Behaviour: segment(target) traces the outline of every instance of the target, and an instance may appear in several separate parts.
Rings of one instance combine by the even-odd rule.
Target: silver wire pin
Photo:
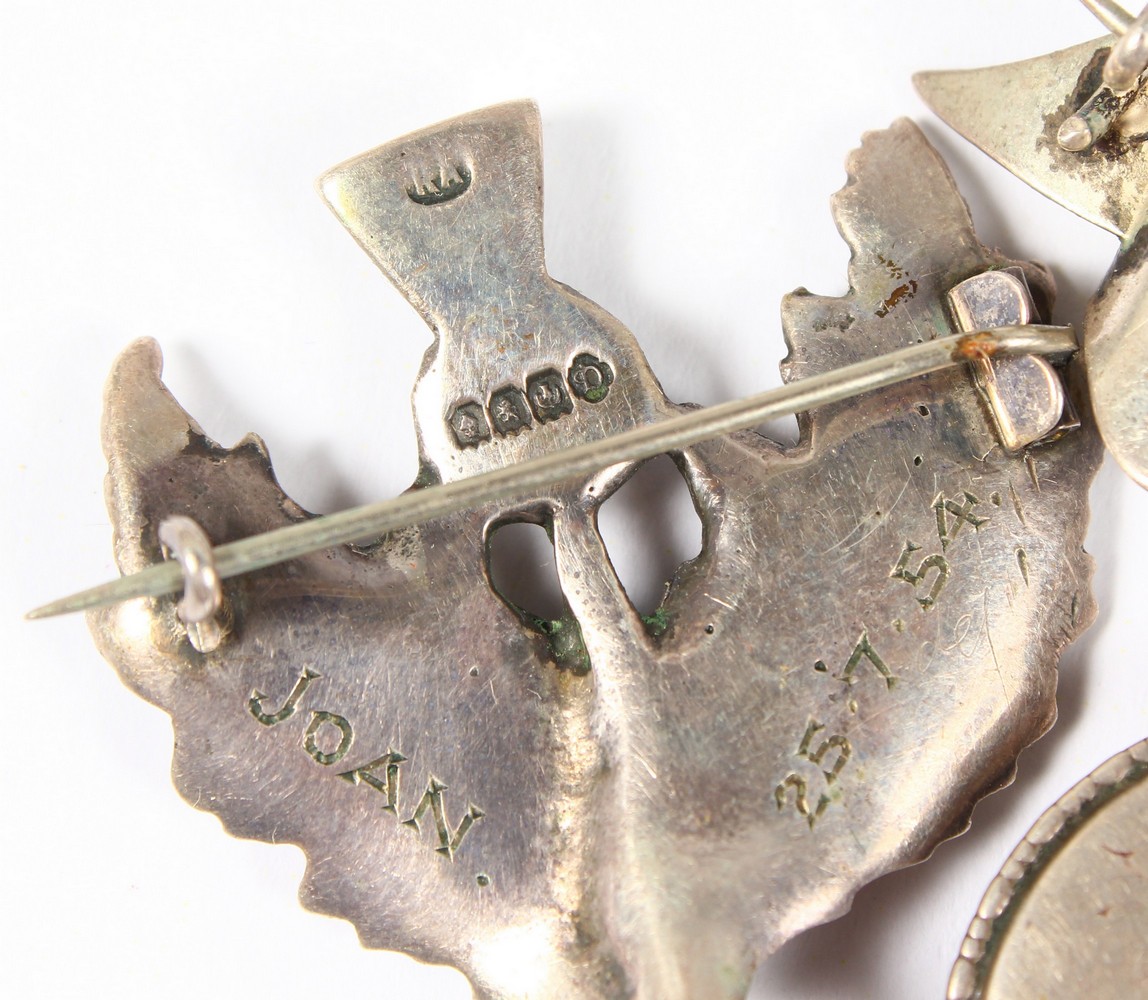
[[[412,491],[393,499],[350,509],[246,538],[213,549],[214,569],[220,581],[351,541],[372,537],[491,502],[502,500],[625,462],[636,462],[754,426],[769,420],[817,408],[919,376],[987,358],[1024,355],[1065,356],[1078,349],[1073,328],[1025,324],[943,337],[810,377],[756,395],[694,411],[598,440],[445,484]],[[33,609],[26,618],[40,619],[107,606],[138,597],[155,597],[178,592],[187,577],[179,562],[167,561]]]
[[[1057,134],[1057,142],[1068,152],[1084,152],[1105,136],[1127,111],[1140,90],[1140,78],[1148,67],[1148,5],[1136,18],[1111,0],[1082,0],[1083,5],[1110,31],[1119,36],[1106,59],[1102,76],[1103,84],[1078,110],[1061,124]]]

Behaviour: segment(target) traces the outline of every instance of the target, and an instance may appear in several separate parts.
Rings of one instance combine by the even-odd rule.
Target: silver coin
[[[1145,928],[1148,917],[1148,824],[1148,740],[1142,741],[1105,762],[1046,811],[1018,845],[988,889],[965,938],[949,983],[948,1000],[976,1000],[980,998],[1044,998],[1088,995],[1093,1000],[1142,996],[1148,979],[1148,952],[1145,948]]]

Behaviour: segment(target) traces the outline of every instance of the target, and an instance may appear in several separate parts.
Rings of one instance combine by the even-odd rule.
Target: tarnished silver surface
[[[964,941],[949,984],[948,1000],[1044,998],[1086,996],[1102,1000],[1120,1000],[1143,995],[1148,980],[1148,950],[1144,947],[1148,917],[1148,739],[1113,757],[1074,787],[1046,811],[1018,845],[986,893]]]
[[[1110,37],[1028,61],[988,69],[920,74],[914,79],[922,95],[943,119],[1004,166],[1050,198],[1121,238],[1121,247],[1109,273],[1088,309],[1082,334],[1093,411],[1103,439],[1123,468],[1142,486],[1148,486],[1148,274],[1148,236],[1145,232],[1148,185],[1148,159],[1143,142],[1148,133],[1148,93],[1141,87],[1122,98],[1106,88],[1101,78],[1113,41]],[[1080,108],[1099,119],[1081,125],[1079,149],[1065,148],[1057,138],[1062,125]]]
[[[344,225],[429,324],[437,339],[426,355],[412,396],[424,478],[428,481],[449,481],[656,420],[672,412],[631,333],[599,307],[548,276],[543,255],[540,129],[536,107],[520,103],[504,105],[402,138],[334,168],[320,180],[320,189]],[[606,487],[607,478],[570,485],[572,494]]]
[[[609,562],[595,523],[600,504],[634,469],[620,466],[508,506],[497,504],[253,574],[227,586],[235,632],[215,654],[195,653],[168,599],[140,601],[90,615],[99,645],[134,690],[171,713],[176,734],[174,777],[181,794],[241,836],[301,844],[310,859],[301,894],[306,906],[352,919],[365,943],[460,967],[482,997],[741,997],[757,961],[798,931],[841,912],[869,879],[920,859],[964,826],[974,800],[1009,779],[1016,754],[1053,721],[1057,653],[1093,617],[1089,562],[1081,547],[1097,444],[1085,430],[1014,456],[1004,452],[968,371],[948,371],[805,415],[800,444],[787,450],[751,432],[733,435],[675,454],[705,528],[701,556],[679,568],[653,615],[635,612]],[[541,251],[539,121],[531,104],[484,110],[398,141],[336,171],[323,184],[339,215],[436,332],[414,394],[421,463],[415,489],[675,413],[630,335],[616,320],[546,275]],[[833,210],[852,251],[849,295],[829,299],[799,291],[784,303],[790,381],[955,330],[944,298],[963,279],[1011,263],[980,245],[947,170],[910,122],[867,137]],[[154,524],[173,512],[193,515],[217,543],[308,517],[276,486],[264,446],[253,436],[229,452],[210,441],[160,384],[158,349],[144,341],[125,352],[109,381],[105,436],[118,564],[127,573],[157,559]],[[546,621],[500,597],[490,579],[487,548],[497,526],[520,519],[545,524],[553,540],[565,611]],[[1042,270],[1027,268],[1028,281],[1050,294]]]
[[[1139,78],[1148,64],[1148,55],[1144,51],[1146,37],[1143,26],[1148,7],[1136,19],[1115,2],[1098,3],[1093,0],[1083,0],[1084,5],[1111,31],[1119,36],[1108,52],[1101,76],[1102,83],[1077,111],[1063,121],[1057,133],[1057,141],[1064,150],[1079,153],[1087,150],[1106,136],[1134,102]]]

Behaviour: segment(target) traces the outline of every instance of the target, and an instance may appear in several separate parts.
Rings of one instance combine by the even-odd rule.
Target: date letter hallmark
[[[410,817],[400,823],[417,834],[422,832],[421,824],[429,810],[437,840],[436,852],[453,861],[464,839],[477,821],[485,816],[484,810],[469,802],[460,821],[452,829],[445,800],[446,785],[432,774]],[[311,718],[301,738],[301,749],[317,764],[328,767],[341,761],[349,752],[354,740],[354,730],[348,718],[334,712],[320,710],[311,712]],[[382,809],[399,819],[401,767],[409,758],[390,747],[385,754],[357,767],[336,775],[354,786],[366,786],[384,797]],[[272,715],[264,711],[263,703],[267,696],[256,689],[246,702],[248,711],[262,726],[275,726],[292,717],[312,683],[322,676],[307,668],[299,677],[280,709]]]
[[[839,734],[834,734],[823,740],[813,749],[813,742],[816,735],[827,727],[811,718],[795,753],[821,768],[828,754],[836,754],[831,769],[821,771],[827,786],[833,786],[852,755],[852,746],[847,738]],[[820,794],[816,804],[811,807],[809,801],[809,785],[805,778],[795,772],[791,772],[775,787],[774,798],[778,811],[782,811],[791,799],[790,792],[792,788],[792,805],[797,814],[806,820],[811,831],[832,801],[828,789]]]
[[[480,405],[473,401],[464,401],[455,407],[447,420],[459,448],[476,447],[481,443],[490,439],[491,435],[484,413]]]

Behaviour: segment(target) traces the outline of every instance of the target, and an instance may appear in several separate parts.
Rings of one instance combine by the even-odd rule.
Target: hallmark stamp
[[[568,382],[575,396],[588,402],[597,403],[605,399],[614,378],[612,369],[608,363],[588,353],[581,353],[575,357],[568,372]]]
[[[490,398],[489,409],[495,431],[501,436],[511,436],[530,426],[533,422],[524,392],[516,386],[508,386],[494,392]]]
[[[529,376],[526,385],[527,398],[534,416],[541,424],[557,419],[573,411],[573,403],[566,390],[564,381],[560,373],[554,369],[546,369]]]
[[[447,168],[442,166],[433,176],[418,179],[406,188],[406,192],[411,201],[424,206],[433,206],[448,202],[464,194],[470,187],[472,175],[467,167],[462,164]]]
[[[457,405],[449,416],[448,421],[457,443],[461,448],[476,447],[482,442],[490,439],[491,433],[481,406],[477,402],[469,401]]]
[[[461,448],[477,447],[492,438],[492,431],[502,437],[512,436],[538,425],[558,420],[574,412],[575,405],[573,397],[596,404],[605,398],[614,379],[614,373],[609,363],[585,351],[576,356],[565,377],[557,368],[549,367],[532,372],[525,379],[525,392],[517,385],[507,385],[492,392],[485,407],[472,399],[457,403],[447,418],[457,445]]]

